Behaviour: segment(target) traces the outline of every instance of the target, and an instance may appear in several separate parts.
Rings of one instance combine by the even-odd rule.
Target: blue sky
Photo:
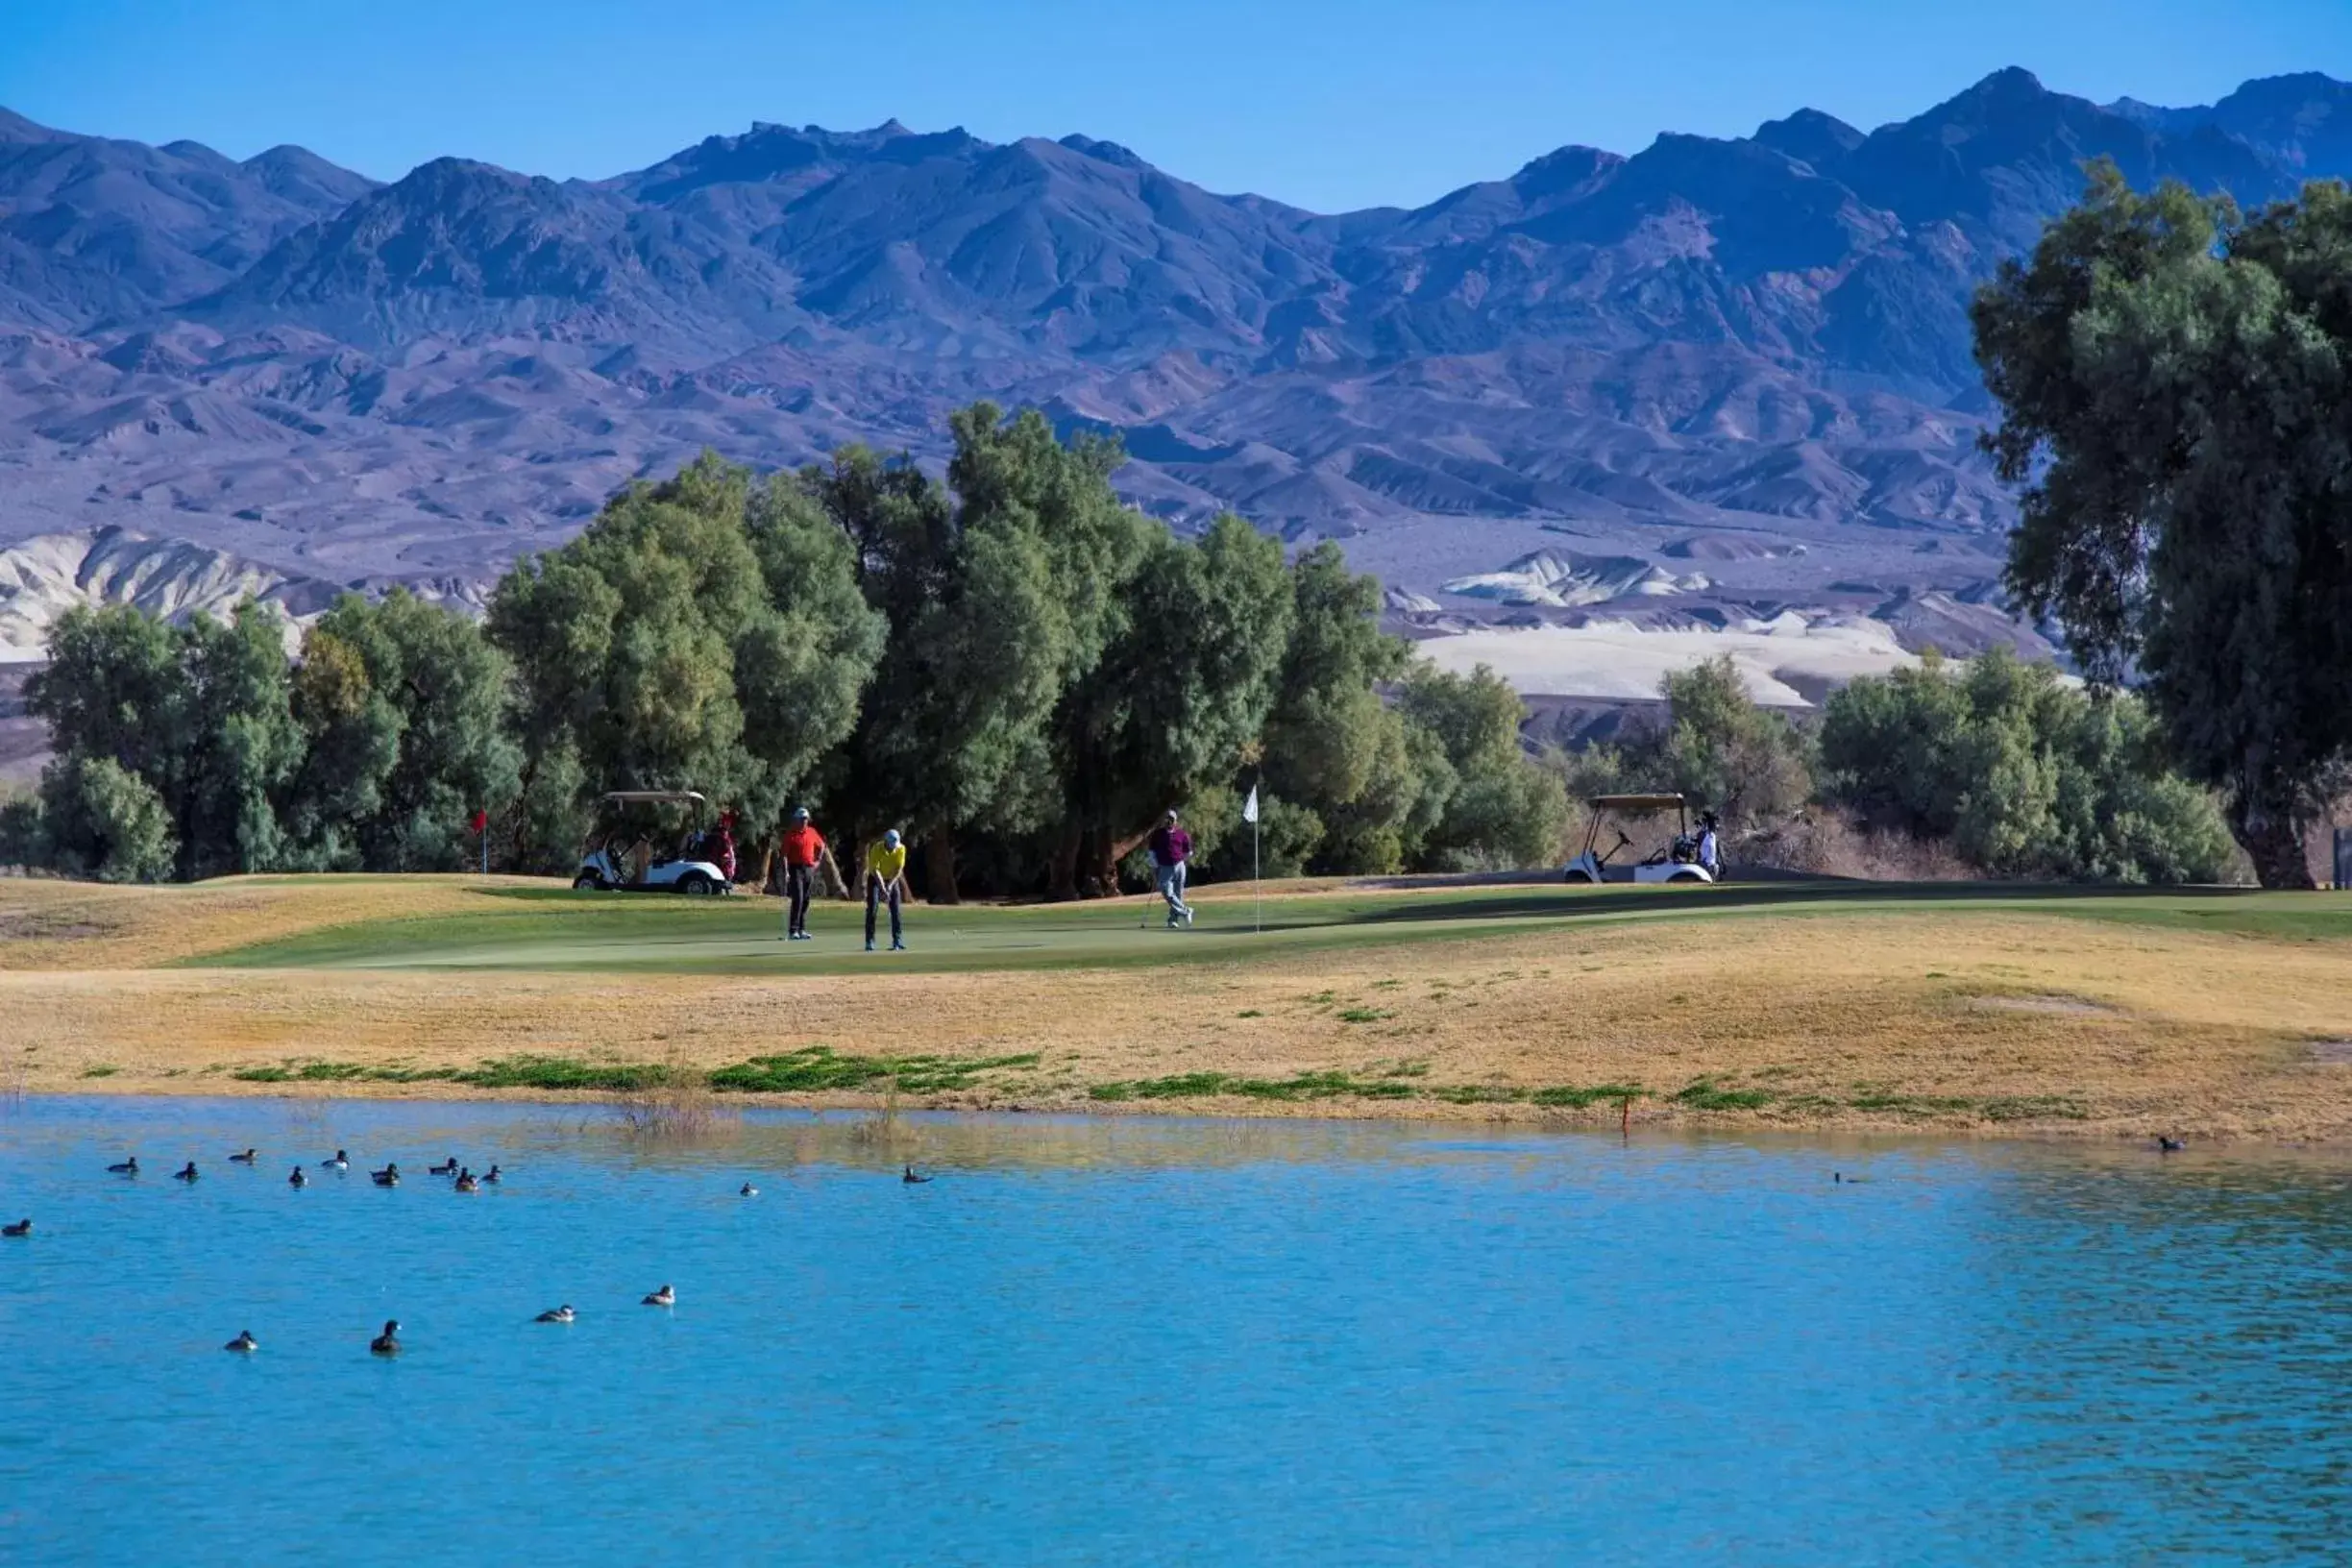
[[[894,116],[921,130],[959,124],[991,140],[1078,131],[1125,143],[1163,167],[1220,191],[1253,190],[1321,210],[1424,201],[1572,141],[1634,152],[1662,128],[1730,136],[1800,106],[1819,107],[1865,128],[1914,113],[2003,64],[2024,64],[2051,86],[2104,101],[2121,94],[2170,104],[2211,101],[2246,77],[2310,68],[2352,78],[2352,0],[1165,0],[1159,4],[1062,0],[0,0],[0,106],[61,128],[158,142],[190,136],[239,158],[288,140],[382,179],[447,153],[557,176],[611,175],[756,119],[860,128]]]

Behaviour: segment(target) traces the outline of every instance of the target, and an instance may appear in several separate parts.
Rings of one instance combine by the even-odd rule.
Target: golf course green
[[[1955,884],[1891,885],[1821,881],[1727,886],[1374,888],[1254,900],[1244,895],[1203,896],[1191,929],[1168,931],[1157,900],[911,908],[907,953],[866,954],[860,905],[820,901],[813,916],[814,943],[782,942],[778,902],[749,897],[701,899],[489,886],[470,891],[480,907],[460,914],[385,916],[187,957],[184,965],[256,968],[438,968],[770,975],[869,971],[880,966],[911,970],[1013,970],[1218,962],[1344,948],[1507,937],[1629,921],[1893,915],[2017,913],[2295,941],[2352,940],[2352,901],[2237,890],[2123,890]]]

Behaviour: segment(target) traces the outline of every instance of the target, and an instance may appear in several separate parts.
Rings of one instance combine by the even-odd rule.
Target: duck
[[[223,1348],[227,1351],[241,1353],[257,1352],[260,1345],[249,1330],[244,1330],[234,1338],[225,1344]]]
[[[28,1217],[15,1222],[0,1226],[0,1237],[30,1237],[33,1230],[33,1221]]]
[[[322,1168],[342,1171],[348,1170],[349,1166],[348,1155],[345,1150],[339,1148],[333,1157],[320,1163]]]
[[[107,1167],[110,1172],[135,1176],[139,1170],[137,1160],[134,1155],[123,1162],[110,1164]]]
[[[918,1175],[910,1164],[905,1166],[902,1175],[902,1184],[919,1184],[931,1181],[933,1177],[926,1175]]]
[[[455,1191],[463,1193],[471,1193],[478,1190],[478,1183],[469,1170],[463,1170],[458,1174],[454,1187]]]
[[[257,1163],[257,1151],[250,1147],[241,1153],[233,1153],[227,1158],[230,1163],[245,1164],[250,1165]]]
[[[2157,1139],[2157,1146],[2160,1153],[2181,1152],[2185,1148],[2185,1142],[2178,1139],[2160,1134]]]
[[[453,1154],[445,1163],[429,1166],[429,1174],[439,1176],[456,1176],[461,1169]]]
[[[388,1162],[384,1170],[370,1172],[371,1178],[376,1186],[387,1188],[396,1187],[399,1183],[399,1174],[396,1163]]]
[[[670,1284],[665,1283],[657,1290],[647,1295],[642,1300],[642,1304],[666,1308],[675,1306],[676,1297],[674,1288]]]
[[[307,1178],[300,1165],[296,1164],[292,1169],[288,1178],[288,1184],[293,1187],[299,1188],[307,1185]]]
[[[174,1179],[184,1182],[192,1183],[199,1179],[199,1173],[194,1162],[190,1159],[180,1171],[174,1173]]]
[[[758,1188],[747,1180],[739,1189],[739,1196],[747,1198],[758,1196]]]
[[[576,1320],[576,1313],[573,1307],[568,1304],[545,1311],[538,1314],[534,1321],[541,1323],[570,1324]]]
[[[385,1322],[382,1332],[370,1342],[370,1349],[373,1354],[383,1356],[398,1355],[402,1348],[397,1337],[401,1325],[395,1318]]]
[[[495,1162],[489,1169],[480,1179],[483,1183],[496,1184],[501,1181],[502,1172],[500,1167]]]

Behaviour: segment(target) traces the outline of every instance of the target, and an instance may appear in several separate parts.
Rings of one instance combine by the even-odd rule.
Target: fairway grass
[[[1262,905],[1245,890],[1204,890],[1195,929],[1167,932],[1145,901],[910,910],[908,954],[864,954],[861,908],[820,903],[811,943],[781,943],[775,900],[599,896],[517,878],[286,876],[147,890],[10,879],[0,888],[0,1091],[596,1095],[677,1078],[720,1093],[791,1101],[1494,1119],[2336,1139],[2352,1136],[2352,1064],[2324,1043],[2352,1034],[2352,902],[2310,894],[1768,883],[1710,890],[1274,884]]]

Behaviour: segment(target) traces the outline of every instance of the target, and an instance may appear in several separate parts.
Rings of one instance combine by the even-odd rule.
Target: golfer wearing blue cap
[[[870,847],[866,859],[866,951],[875,951],[877,906],[887,899],[890,918],[891,950],[903,950],[901,907],[907,851],[897,829],[887,830],[881,841]]]

